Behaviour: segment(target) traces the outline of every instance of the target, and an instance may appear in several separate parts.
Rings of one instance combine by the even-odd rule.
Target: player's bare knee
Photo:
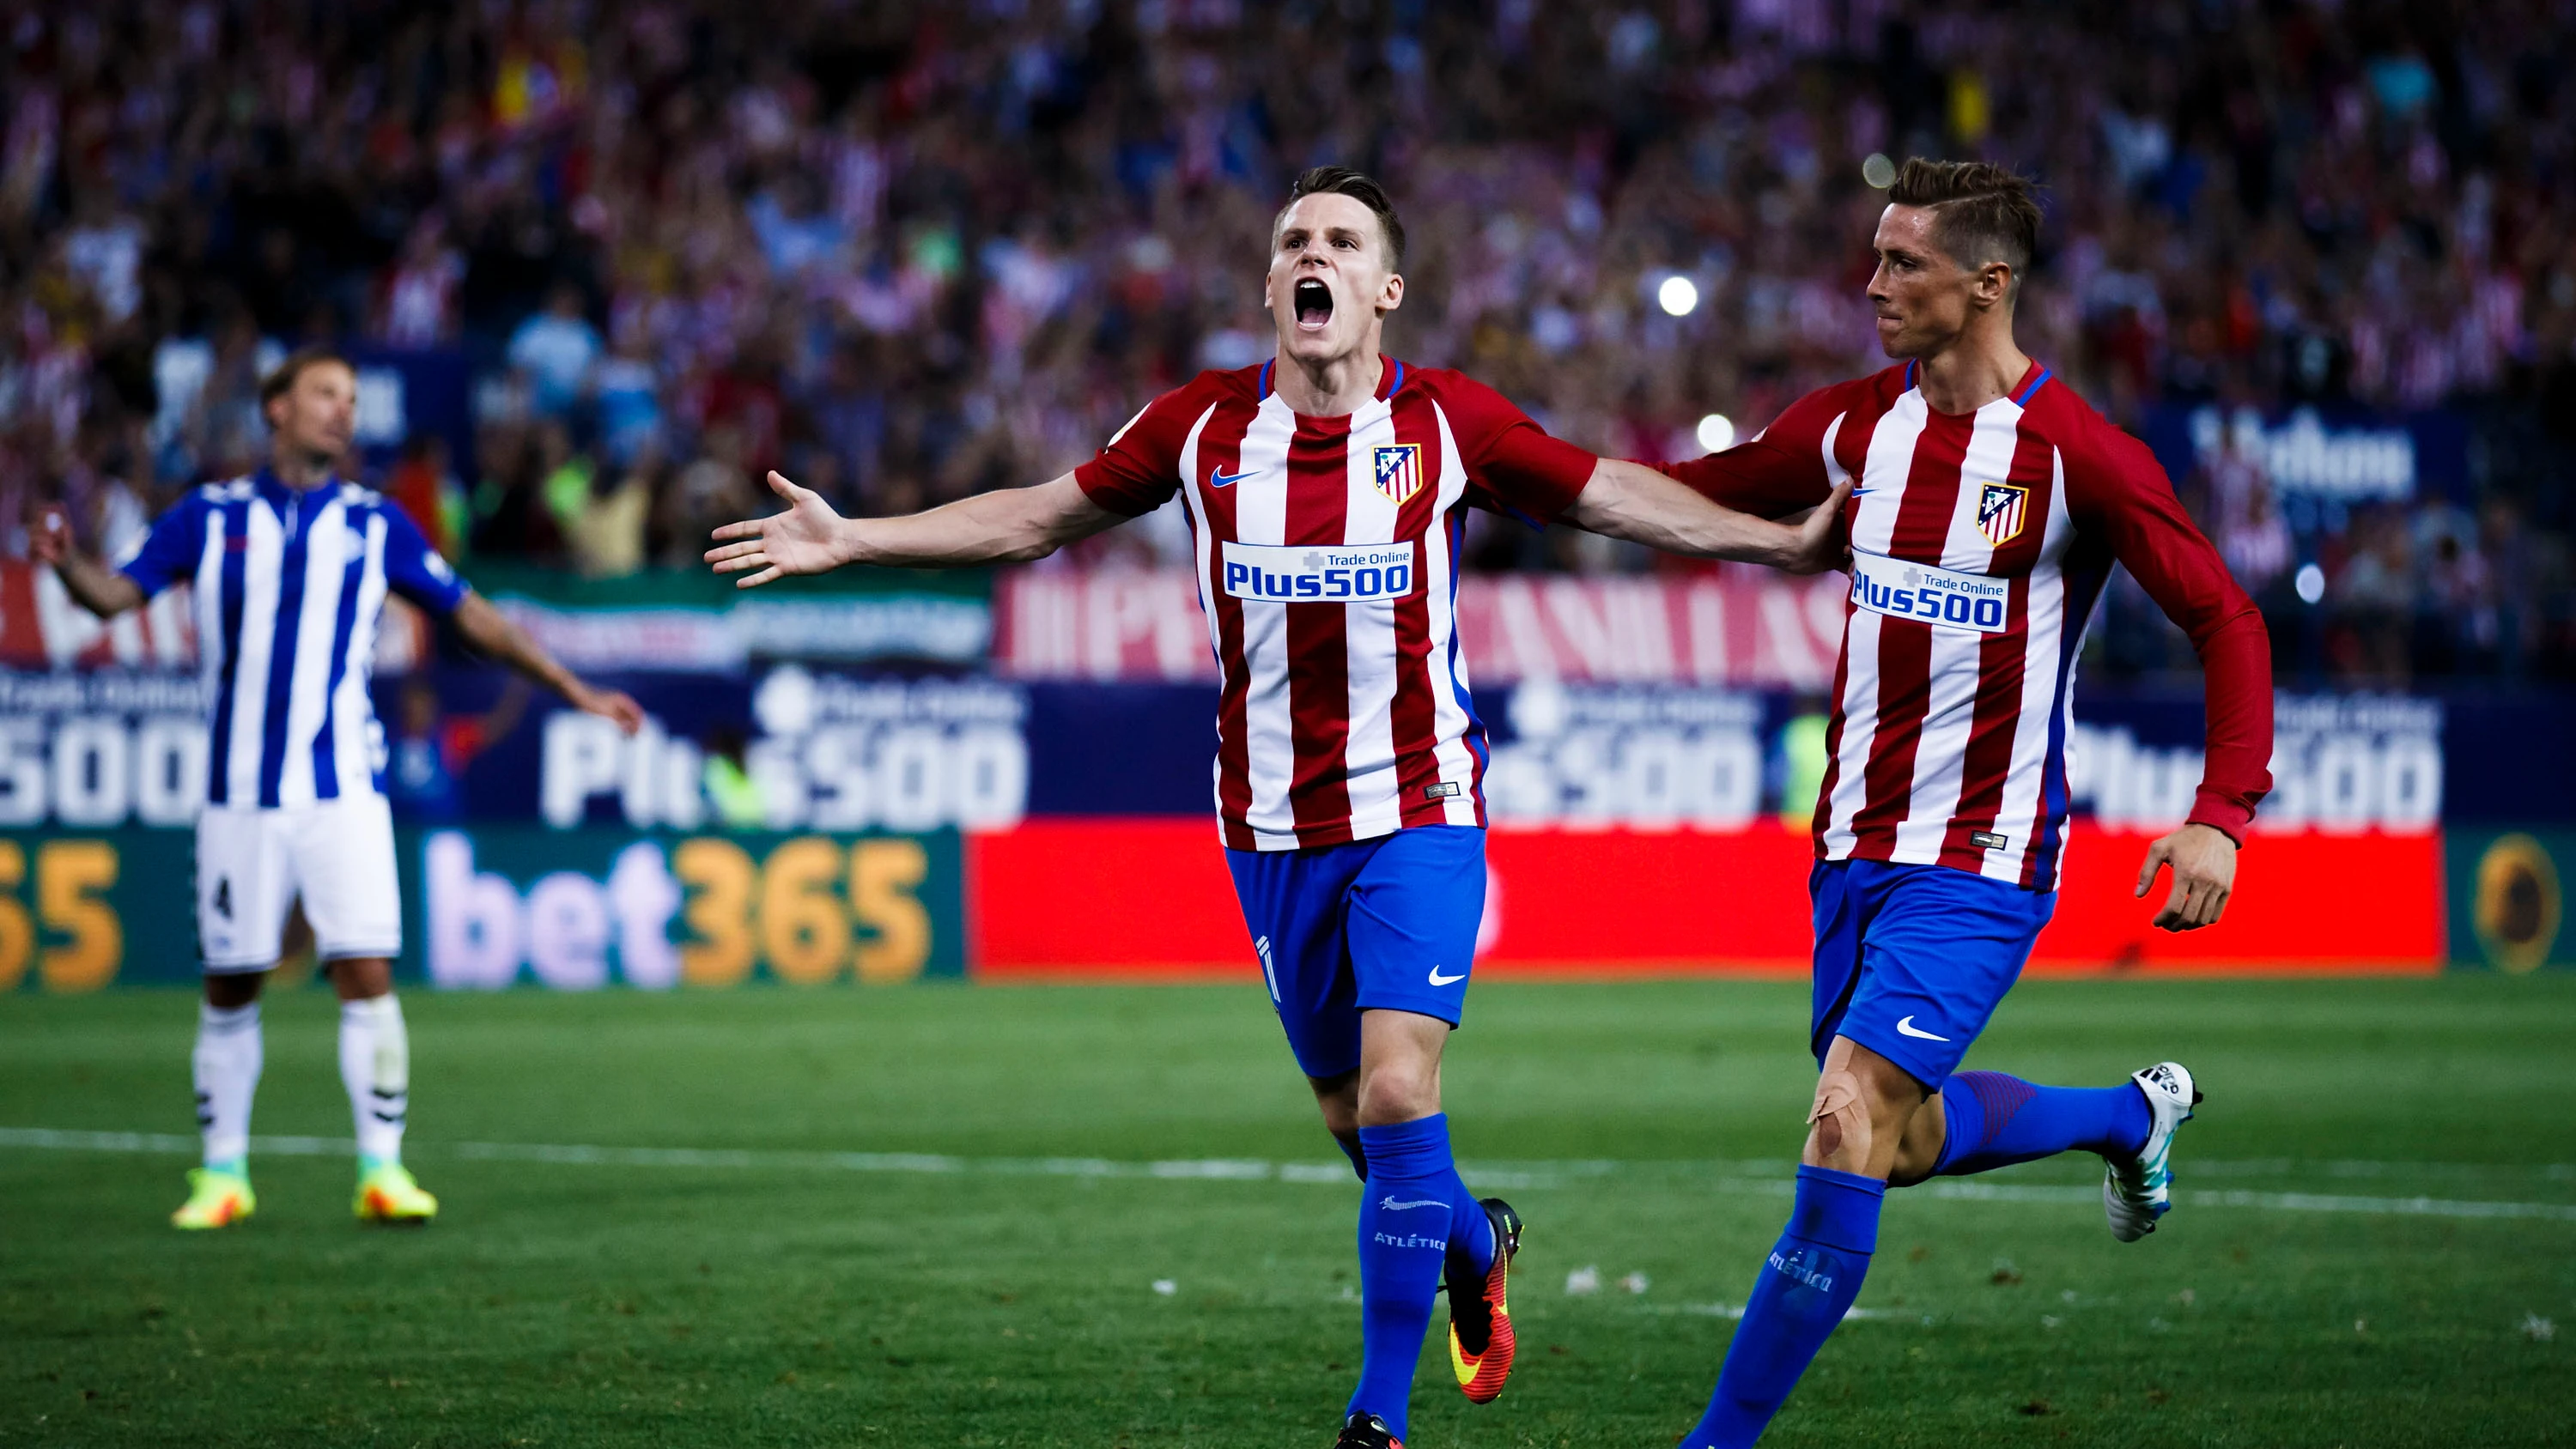
[[[1873,1140],[1872,1112],[1858,1076],[1847,1069],[1833,1069],[1821,1076],[1808,1121],[1819,1157],[1866,1162]]]
[[[1380,1067],[1363,1074],[1358,1095],[1357,1124],[1364,1126],[1379,1126],[1413,1120],[1439,1112],[1436,1068],[1407,1062]]]

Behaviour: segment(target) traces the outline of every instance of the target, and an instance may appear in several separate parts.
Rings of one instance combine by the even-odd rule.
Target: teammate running
[[[1255,953],[1297,1062],[1365,1187],[1358,1228],[1365,1348],[1338,1443],[1344,1449],[1400,1446],[1419,1348],[1444,1274],[1450,1291],[1452,1369],[1469,1399],[1484,1403],[1500,1392],[1514,1353],[1505,1287],[1521,1221],[1500,1199],[1472,1200],[1454,1170],[1438,1086],[1442,1047],[1460,1017],[1485,887],[1482,781],[1487,753],[1452,626],[1455,564],[1468,505],[1554,520],[1682,553],[1813,571],[1841,558],[1830,508],[1795,529],[1725,511],[1650,469],[1595,457],[1549,436],[1495,392],[1452,371],[1409,367],[1379,353],[1384,318],[1402,303],[1404,231],[1382,188],[1359,173],[1327,166],[1301,175],[1275,222],[1264,294],[1278,338],[1271,362],[1200,376],[1149,404],[1093,460],[1042,486],[988,493],[905,519],[841,520],[812,492],[770,475],[789,512],[718,528],[707,560],[747,586],[850,564],[958,565],[1033,558],[1184,497],[1210,639],[1223,673],[1214,785],[1222,837]]]
[[[2149,846],[2134,894],[2170,864],[2175,880],[2155,925],[2182,932],[2217,922],[2232,890],[2237,850],[2268,780],[2272,733],[2269,641],[2260,615],[2183,511],[2152,455],[2015,347],[2011,317],[2041,219],[2029,182],[1995,165],[1915,160],[1899,171],[1874,241],[1879,263],[1869,288],[1883,350],[1904,364],[1800,398],[1756,442],[1671,470],[1710,498],[1769,516],[1813,505],[1851,480],[1852,590],[1829,730],[1829,765],[1815,817],[1813,1048],[1822,1066],[1789,1225],[1758,1276],[1706,1415],[1682,1442],[1689,1449],[1752,1445],[1858,1292],[1873,1250],[1884,1189],[2084,1149],[2107,1159],[2104,1200],[2114,1237],[2134,1242],[2169,1208],[2171,1139],[2200,1097],[2188,1070],[2165,1061],[2110,1089],[2039,1087],[1997,1072],[1952,1073],[2020,971],[2054,904],[2066,815],[2065,745],[2074,657],[2112,564],[2125,565],[2196,646],[2207,683],[2207,768],[2187,823]]]
[[[349,363],[323,350],[294,353],[261,386],[261,405],[273,432],[272,465],[255,476],[198,488],[157,520],[133,557],[116,570],[76,551],[58,511],[34,532],[34,551],[92,613],[110,618],[180,581],[190,582],[210,720],[206,803],[196,823],[197,906],[205,992],[192,1066],[205,1156],[173,1221],[181,1229],[221,1228],[250,1215],[256,1205],[246,1166],[252,1100],[264,1058],[258,996],[279,955],[283,922],[298,896],[342,1005],[338,1059],[355,1120],[359,1173],[354,1212],[365,1222],[424,1223],[438,1208],[399,1161],[408,1103],[408,1037],[390,977],[402,930],[389,809],[377,780],[385,753],[366,687],[382,604],[388,589],[454,624],[475,647],[633,733],[643,716],[627,695],[588,687],[466,586],[397,507],[331,471],[352,440],[357,379]]]

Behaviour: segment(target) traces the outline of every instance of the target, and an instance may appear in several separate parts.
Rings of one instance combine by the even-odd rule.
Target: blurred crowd
[[[453,352],[472,371],[470,434],[420,436],[364,465],[453,554],[615,574],[693,563],[708,526],[762,507],[757,480],[776,467],[853,513],[894,513],[1063,471],[1163,387],[1268,353],[1258,289],[1269,220],[1297,168],[1339,160],[1388,180],[1414,241],[1392,352],[1484,377],[1568,439],[1624,456],[1682,457],[1760,423],[1804,389],[1879,365],[1865,304],[1873,154],[1993,157],[2047,183],[2045,249],[2019,318],[2024,346],[2130,426],[2162,407],[2462,413],[2468,476],[2366,503],[2297,498],[2254,449],[2218,449],[2176,484],[2272,617],[2286,663],[2337,680],[2576,675],[2569,431],[2576,426],[2576,16],[2567,0],[2217,0],[1940,6],[1880,0],[788,0],[473,0],[105,0],[81,6],[14,0],[0,20],[0,546],[19,553],[25,504],[57,495],[112,549],[182,487],[256,465],[261,364],[302,341]],[[1494,527],[1475,543],[1483,567],[1633,569],[1653,561],[1595,540]],[[2115,592],[2103,650],[2119,671],[2174,669],[2189,657],[2130,588]],[[1178,530],[1156,525],[1086,544],[1085,559],[1171,557]]]

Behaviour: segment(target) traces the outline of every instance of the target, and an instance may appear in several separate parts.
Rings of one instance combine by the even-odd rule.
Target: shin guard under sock
[[[342,1003],[338,1064],[351,1105],[361,1166],[369,1168],[399,1161],[407,1115],[408,1073],[407,1031],[397,998],[387,995]]]
[[[1813,1166],[1799,1168],[1792,1217],[1759,1276],[1729,1348],[1713,1399],[1704,1417],[1682,1441],[1683,1449],[1741,1449],[1754,1443],[1856,1297],[1874,1251],[1884,1184],[1878,1180]]]
[[[1442,1276],[1443,1262],[1464,1190],[1454,1170],[1443,1114],[1404,1123],[1358,1129],[1368,1171],[1358,1229],[1364,1343],[1360,1379],[1345,1412],[1375,1413],[1399,1439],[1405,1434],[1411,1387]]]
[[[192,1071],[206,1168],[240,1173],[245,1167],[252,1105],[264,1058],[260,1005],[255,1001],[237,1008],[220,1008],[201,1002],[200,1027],[192,1055]]]

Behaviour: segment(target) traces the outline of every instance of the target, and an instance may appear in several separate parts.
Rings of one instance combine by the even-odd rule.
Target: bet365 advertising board
[[[763,980],[803,986],[848,982],[889,984],[964,973],[960,838],[953,829],[910,835],[733,832],[692,834],[504,825],[397,830],[406,933],[399,974],[444,989],[492,989],[527,983],[559,989],[722,987]],[[198,962],[191,831],[132,826],[107,830],[17,830],[0,839],[0,988],[79,992],[111,984],[194,981]],[[290,970],[310,967],[290,946]]]

